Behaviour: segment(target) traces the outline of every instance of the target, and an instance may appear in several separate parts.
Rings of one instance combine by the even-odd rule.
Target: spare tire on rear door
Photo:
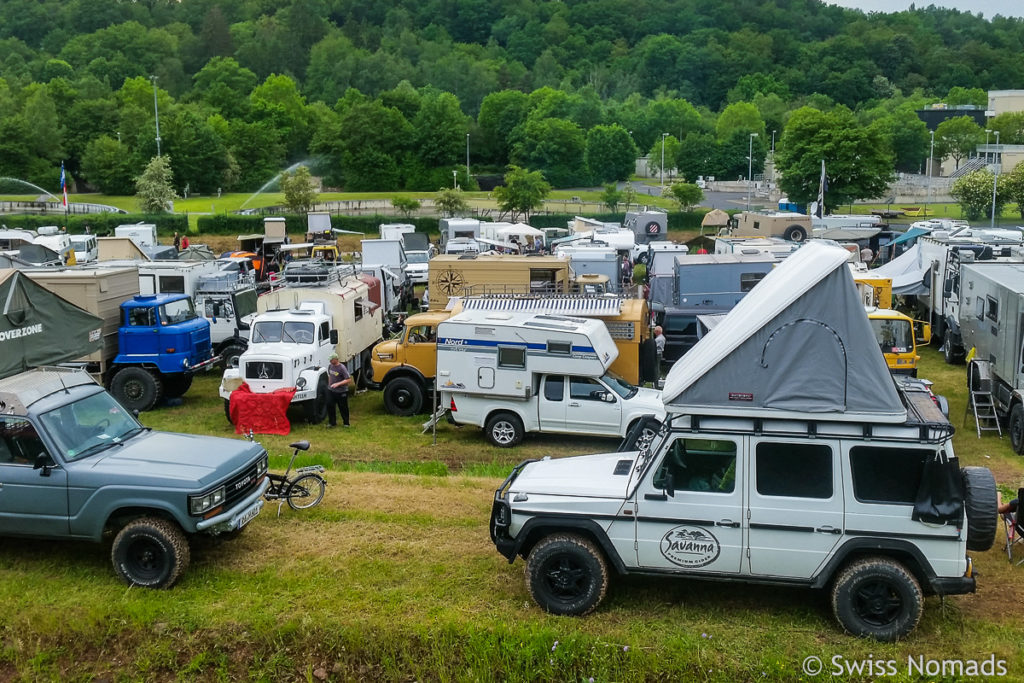
[[[962,468],[962,478],[964,486],[964,498],[967,520],[967,546],[969,550],[981,552],[989,550],[994,542],[997,524],[997,496],[995,480],[990,470],[984,467],[971,466]]]
[[[660,372],[656,341],[651,337],[642,342],[639,348],[639,383],[643,384],[648,382],[657,383],[660,378]]]

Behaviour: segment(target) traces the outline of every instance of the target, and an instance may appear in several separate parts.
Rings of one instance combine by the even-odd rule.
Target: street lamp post
[[[935,132],[933,129],[930,133],[931,140],[930,145],[930,151],[928,167],[928,176],[926,192],[926,206],[930,205],[931,188],[932,184],[934,147],[934,138]],[[927,210],[926,212],[925,211],[927,217]]]
[[[660,170],[661,177],[660,182],[662,189],[662,194],[664,194],[664,177],[665,155],[665,143],[666,137],[670,134],[666,133],[662,133],[661,167]]]
[[[453,169],[453,189],[458,189],[457,180],[457,170]]]
[[[989,158],[989,150],[988,146],[989,142],[989,136],[993,131],[990,129],[985,129],[986,137],[986,141],[985,160],[987,165]]]
[[[994,164],[992,202],[992,211],[991,215],[990,228],[994,228],[995,215],[996,211],[997,185],[1000,163],[999,165],[998,161]],[[1000,132],[998,130],[993,132],[995,133],[995,145],[998,149]],[[999,159],[996,157],[994,152],[994,160]]]
[[[752,140],[759,135],[756,133],[749,133],[748,158],[748,169],[747,184],[748,188],[747,197],[746,208],[749,212],[750,207],[752,172]]]
[[[466,132],[466,168],[467,182],[469,181],[470,173],[470,133]]]
[[[160,146],[161,140],[159,128],[159,122],[157,98],[157,88],[156,81],[158,77],[153,74],[150,78],[153,85],[154,106],[156,133],[156,138],[155,138],[157,149],[157,156],[161,156],[161,151]]]
[[[774,159],[775,145],[775,140],[776,130],[773,130],[772,133],[771,150],[772,156]]]

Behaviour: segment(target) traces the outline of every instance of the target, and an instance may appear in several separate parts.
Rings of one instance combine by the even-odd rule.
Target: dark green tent
[[[36,283],[19,271],[11,269],[0,270],[0,379],[31,368],[74,360],[98,350],[102,345],[102,320],[74,305]]]

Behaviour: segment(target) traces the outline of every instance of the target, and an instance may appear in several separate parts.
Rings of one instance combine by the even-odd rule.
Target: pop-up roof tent
[[[867,271],[867,275],[874,277],[887,278],[892,279],[892,288],[893,294],[906,296],[927,293],[929,289],[928,276],[932,266],[932,262],[923,262],[920,246],[916,244],[898,257],[877,268]]]
[[[672,368],[664,385],[663,400],[669,413],[806,419],[809,412],[828,420],[900,423],[907,421],[906,411],[878,346],[847,266],[847,250],[811,242],[778,265]]]
[[[103,321],[48,290],[17,270],[0,270],[0,379],[31,368],[68,361],[85,356],[101,348]]]

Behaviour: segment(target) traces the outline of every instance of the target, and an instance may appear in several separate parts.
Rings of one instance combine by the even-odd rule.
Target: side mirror
[[[339,335],[337,329],[331,329],[329,335],[330,340],[331,344],[336,346],[339,341]]]
[[[43,453],[37,456],[33,465],[33,469],[41,470],[40,476],[46,477],[50,477],[50,472],[54,464],[50,456],[45,453]]]
[[[615,400],[613,396],[610,392],[602,392],[601,396],[601,400],[605,402],[614,403]]]

